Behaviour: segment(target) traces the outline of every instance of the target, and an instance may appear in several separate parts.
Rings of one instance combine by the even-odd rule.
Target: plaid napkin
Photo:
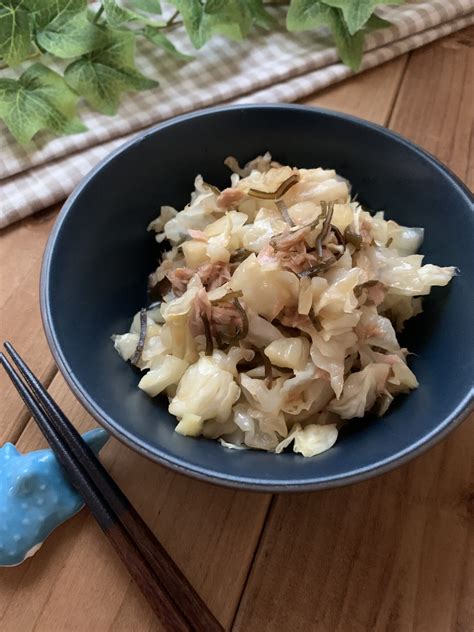
[[[288,102],[294,101],[350,76],[352,72],[339,61],[327,30],[322,28],[314,32],[290,34],[282,29],[269,34],[256,31],[249,39],[241,43],[215,38],[197,53],[190,46],[185,33],[176,32],[174,42],[180,50],[196,55],[193,60],[184,64],[144,43],[138,55],[138,66],[145,75],[159,78],[160,86],[153,90],[125,96],[117,116],[110,117],[91,111],[84,105],[79,113],[89,130],[84,133],[57,139],[43,132],[26,148],[16,144],[6,129],[0,126],[0,228],[65,198],[89,170],[100,160],[139,131],[165,119],[190,111],[225,102],[239,103]],[[383,8],[378,14],[392,23],[391,27],[367,35],[361,72],[474,23],[474,0],[433,0]]]

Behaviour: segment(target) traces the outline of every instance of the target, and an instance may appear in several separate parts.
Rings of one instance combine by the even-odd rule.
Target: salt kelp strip
[[[356,249],[357,250],[359,250],[362,244],[362,236],[350,230],[347,226],[344,232],[344,236],[346,243],[352,244]]]
[[[138,343],[134,353],[131,359],[131,364],[136,364],[140,360],[142,352],[144,347],[146,335],[147,327],[147,311],[145,308],[141,308],[140,313],[140,331]]]
[[[277,200],[281,198],[287,191],[299,181],[299,174],[294,174],[290,176],[290,177],[283,181],[276,191],[272,192],[266,192],[251,188],[248,192],[248,195],[254,197],[261,199],[273,200]]]
[[[201,317],[203,324],[206,341],[205,356],[211,356],[213,352],[214,348],[212,336],[211,325],[206,313],[201,312]]]

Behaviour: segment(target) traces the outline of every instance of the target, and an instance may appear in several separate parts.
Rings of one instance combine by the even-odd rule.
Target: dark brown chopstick
[[[223,629],[171,558],[147,526],[64,414],[10,344],[6,342],[5,347],[26,380],[26,386],[9,364],[5,356],[0,353],[0,360],[67,473],[71,482],[81,495],[91,511],[161,620],[169,630],[191,630],[211,632]]]

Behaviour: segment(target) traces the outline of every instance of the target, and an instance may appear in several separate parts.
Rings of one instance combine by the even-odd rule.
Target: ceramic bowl
[[[381,127],[340,113],[293,105],[220,107],[179,117],[146,131],[111,154],[83,179],[62,209],[47,246],[42,273],[42,313],[49,344],[60,369],[76,396],[97,421],[136,451],[170,468],[208,481],[241,488],[279,491],[316,489],[355,482],[386,471],[406,461],[433,445],[460,422],[472,404],[474,366],[473,341],[474,217],[471,194],[447,168],[416,145]],[[401,340],[414,354],[409,362],[421,385],[407,396],[401,396],[383,419],[354,420],[331,450],[308,460],[294,453],[275,454],[256,451],[229,451],[210,439],[184,437],[174,432],[176,420],[168,413],[166,397],[150,398],[137,388],[139,373],[119,357],[110,339],[113,333],[127,331],[133,314],[145,303],[147,276],[156,266],[158,247],[146,228],[164,203],[181,208],[188,202],[195,175],[201,173],[206,181],[225,187],[230,175],[222,160],[231,153],[243,163],[268,149],[279,162],[303,167],[321,166],[334,169],[350,181],[361,202],[376,210],[386,210],[389,217],[403,224],[426,227],[422,250],[427,262],[457,266],[461,272],[446,288],[436,288],[424,302],[424,313],[409,322]]]

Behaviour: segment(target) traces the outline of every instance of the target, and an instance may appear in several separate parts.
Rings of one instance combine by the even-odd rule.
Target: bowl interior
[[[474,302],[472,290],[474,259],[472,255],[473,215],[469,195],[456,179],[422,151],[383,129],[344,115],[295,106],[256,106],[214,110],[183,117],[154,129],[115,154],[85,179],[64,207],[50,241],[43,268],[42,287],[43,314],[50,344],[66,377],[90,412],[129,444],[157,460],[217,482],[241,486],[280,489],[332,485],[358,479],[385,468],[420,449],[449,426],[467,404],[472,387]],[[127,331],[133,314],[145,303],[147,274],[157,265],[157,245],[145,229],[164,203],[181,209],[188,201],[195,176],[200,172],[206,180],[224,188],[230,175],[222,160],[231,153],[244,162],[267,150],[281,163],[306,167],[321,166],[333,169],[350,180],[361,201],[374,210],[388,210],[388,216],[404,224],[427,228],[422,252],[430,263],[459,266],[461,273],[447,288],[435,288],[424,304],[425,312],[409,323],[402,341],[415,354],[409,363],[420,381],[419,389],[401,398],[382,420],[355,421],[330,451],[310,460],[291,453],[277,455],[254,451],[230,451],[211,440],[186,438],[174,433],[175,419],[168,414],[166,397],[151,399],[138,389],[139,373],[119,358],[109,337],[114,333]]]

